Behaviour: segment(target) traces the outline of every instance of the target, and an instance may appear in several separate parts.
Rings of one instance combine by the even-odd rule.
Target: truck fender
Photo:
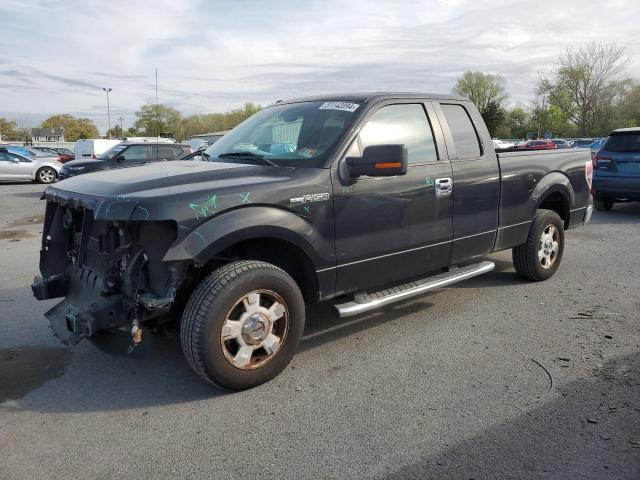
[[[317,254],[321,239],[312,225],[303,218],[293,213],[283,209],[263,206],[251,206],[236,209],[219,214],[192,229],[179,225],[179,230],[188,231],[186,235],[180,236],[163,257],[163,261],[171,261],[192,260],[198,265],[204,265],[217,254],[233,244],[246,240],[264,237],[276,238],[287,241],[301,249],[317,269],[321,262]]]
[[[536,206],[530,216],[535,215],[535,212],[550,195],[557,192],[561,194],[563,199],[566,203],[565,207],[567,215],[575,202],[575,193],[569,178],[563,172],[554,171],[544,176],[535,186],[531,195],[532,203]],[[566,217],[565,221],[570,220]]]

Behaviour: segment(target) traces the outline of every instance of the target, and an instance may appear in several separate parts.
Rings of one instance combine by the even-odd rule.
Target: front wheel
[[[49,184],[55,182],[57,178],[57,173],[54,168],[48,167],[43,167],[36,172],[36,182],[43,184]]]
[[[240,390],[252,387],[268,381],[280,373],[292,359],[303,332],[305,320],[305,308],[302,295],[296,283],[286,272],[271,264],[258,261],[235,261],[215,270],[200,283],[188,301],[184,311],[181,327],[181,342],[186,359],[194,371],[204,380],[227,389]]]
[[[559,266],[562,258],[564,247],[564,225],[562,220],[556,212],[549,210],[541,209],[537,211],[525,243],[513,248],[512,253],[513,262],[516,272],[522,276],[531,280],[540,281],[548,279],[555,273]]]

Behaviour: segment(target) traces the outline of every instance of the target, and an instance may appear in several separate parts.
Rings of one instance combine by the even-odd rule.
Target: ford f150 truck
[[[592,164],[588,150],[496,152],[478,110],[466,99],[449,95],[376,93],[316,97],[278,102],[249,118],[205,151],[203,161],[168,162],[84,175],[48,188],[42,197],[47,200],[40,261],[41,274],[31,286],[37,299],[66,297],[46,314],[56,336],[69,345],[117,328],[132,333],[132,347],[140,342],[143,329],[179,320],[182,346],[189,364],[204,380],[229,389],[245,389],[272,379],[289,364],[304,330],[305,303],[332,300],[340,317],[355,315],[493,270],[494,264],[484,258],[493,252],[512,248],[515,270],[535,282],[550,278],[561,264],[566,230],[588,222],[592,211],[590,191]]]

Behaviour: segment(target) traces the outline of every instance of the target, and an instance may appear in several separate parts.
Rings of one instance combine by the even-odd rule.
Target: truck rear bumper
[[[592,204],[589,204],[586,209],[585,211],[583,223],[585,225],[589,224],[591,220],[593,212],[593,208],[594,209]]]

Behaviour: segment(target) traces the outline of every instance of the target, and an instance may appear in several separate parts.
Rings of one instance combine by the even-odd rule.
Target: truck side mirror
[[[347,157],[346,162],[350,176],[356,178],[363,175],[375,177],[403,175],[407,173],[408,162],[407,147],[403,144],[389,144],[385,145],[374,145],[366,147],[363,152],[362,157]]]
[[[124,155],[118,155],[114,157],[114,160],[119,163],[123,162],[125,159]]]

